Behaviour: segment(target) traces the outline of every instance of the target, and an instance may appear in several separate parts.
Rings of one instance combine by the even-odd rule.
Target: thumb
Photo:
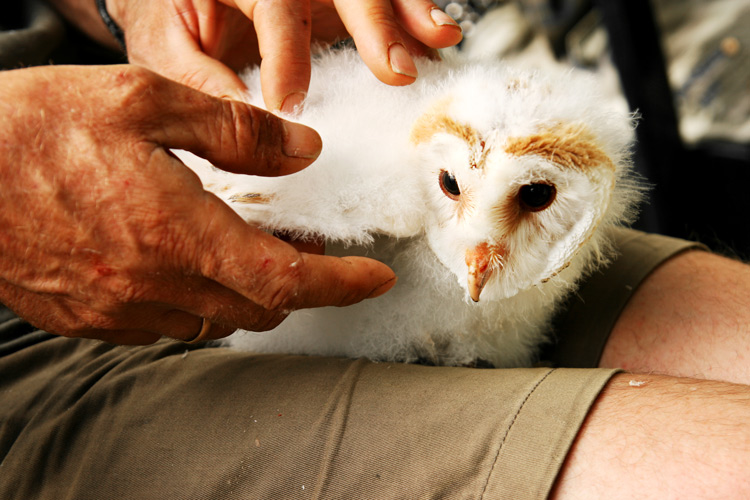
[[[144,126],[147,138],[165,148],[187,150],[209,161],[216,166],[230,172],[256,175],[273,176],[290,174],[305,168],[320,154],[322,143],[319,135],[312,129],[301,124],[287,121],[266,111],[238,101],[217,98],[155,75],[157,81],[142,99],[153,101],[144,103],[150,110],[149,118]],[[160,113],[154,113],[153,109],[159,109]]]

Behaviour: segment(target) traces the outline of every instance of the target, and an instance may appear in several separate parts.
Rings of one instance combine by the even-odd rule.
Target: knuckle
[[[146,298],[146,287],[144,283],[133,280],[126,279],[112,287],[110,291],[110,300],[99,309],[106,314],[116,314],[120,312],[125,305],[143,302]]]
[[[139,105],[152,96],[157,85],[160,80],[155,73],[143,67],[131,65],[118,68],[115,72],[111,84],[112,91],[111,94],[113,100],[112,103],[117,109],[138,109]]]
[[[56,318],[54,327],[52,329],[56,334],[72,338],[90,338],[93,331],[109,330],[116,329],[117,324],[113,317],[102,313],[92,308],[86,307],[73,311],[63,316]]]
[[[286,134],[282,119],[264,110],[235,100],[218,99],[213,103],[218,107],[215,125],[208,128],[211,142],[221,151],[226,165],[246,171],[249,164],[254,169],[264,171],[266,175],[274,175],[281,171],[284,165],[283,145]]]
[[[135,277],[143,275],[143,271],[127,270],[114,271],[114,275],[95,278],[95,282],[91,284],[90,289],[95,293],[91,293],[86,305],[86,310],[79,316],[87,321],[87,325],[99,328],[111,327],[110,321],[125,317],[128,306],[149,301],[151,288],[145,280]]]
[[[261,117],[257,117],[256,121],[255,142],[255,154],[259,165],[263,165],[269,174],[277,174],[282,168],[282,143],[285,133],[281,119],[269,113],[263,113]]]
[[[46,303],[45,308],[39,311],[35,311],[29,318],[37,328],[43,329],[55,334],[67,337],[78,337],[86,325],[79,318],[79,310],[83,306],[78,303],[71,303],[66,300],[60,301],[54,300]]]
[[[297,266],[293,264],[282,268],[282,271],[267,276],[265,283],[259,290],[257,303],[268,311],[279,312],[287,315],[289,310],[293,309],[296,304],[301,282],[301,275]]]
[[[223,109],[225,114],[222,121],[223,125],[221,132],[222,151],[233,151],[237,162],[246,168],[248,158],[254,158],[253,165],[264,170],[269,174],[274,174],[282,169],[282,149],[285,132],[282,120],[278,117],[264,110],[236,101],[225,101]]]
[[[255,120],[254,112],[248,112],[247,106],[236,101],[230,100],[221,100],[221,116],[218,141],[217,142],[220,146],[221,150],[226,153],[231,153],[238,162],[247,157],[247,146],[255,148],[255,141],[257,138],[257,120]]]
[[[388,2],[373,2],[366,7],[363,19],[367,19],[367,22],[377,27],[383,31],[387,30],[395,33],[400,33],[400,27],[394,13],[392,5]]]
[[[93,332],[99,332],[123,329],[127,329],[132,319],[132,314],[127,313],[132,309],[133,304],[143,303],[146,299],[144,291],[145,287],[135,281],[126,279],[113,279],[100,284],[97,288],[98,292],[97,296],[89,301],[84,307],[77,308],[62,324],[60,334],[72,337],[91,337]]]
[[[58,335],[72,338],[83,337],[87,328],[87,323],[78,316],[66,315],[65,317],[57,318],[51,323],[51,328],[48,329]],[[44,329],[44,324],[41,325]]]
[[[116,330],[120,325],[116,318],[108,312],[98,311],[89,311],[89,312],[80,316],[79,319],[81,325],[78,329],[79,332],[90,332],[98,330]]]

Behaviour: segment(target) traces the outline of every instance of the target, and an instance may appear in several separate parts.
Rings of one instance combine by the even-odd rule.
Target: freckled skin
[[[164,335],[180,339],[193,339],[207,318],[213,323],[210,338],[222,338],[237,329],[264,330],[277,326],[293,309],[330,305],[347,305],[387,290],[394,273],[384,265],[366,258],[337,258],[306,254],[245,222],[215,196],[205,191],[198,177],[167,150],[174,148],[199,152],[222,169],[259,175],[284,175],[299,171],[311,163],[312,158],[291,158],[282,151],[278,133],[283,127],[280,119],[246,104],[213,98],[135,66],[79,67],[51,66],[3,72],[0,94],[15,97],[0,100],[0,148],[0,226],[15,228],[0,235],[0,301],[40,329],[67,336],[95,338],[120,343],[150,344]],[[295,139],[300,147],[321,143],[317,133],[299,124]]]

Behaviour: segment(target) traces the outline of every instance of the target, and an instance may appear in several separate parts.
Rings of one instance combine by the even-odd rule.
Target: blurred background
[[[640,114],[634,165],[652,187],[635,228],[700,241],[722,253],[750,260],[750,61],[750,0],[437,0],[438,4],[462,25],[466,37],[460,49],[492,57],[501,57],[517,63],[540,66],[545,63],[570,65],[598,73],[602,81],[622,103]]]

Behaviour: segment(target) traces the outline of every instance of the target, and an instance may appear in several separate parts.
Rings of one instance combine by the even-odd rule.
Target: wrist
[[[50,4],[73,25],[82,31],[92,39],[104,46],[115,49],[119,48],[118,44],[109,32],[103,22],[97,10],[95,0],[49,0]]]

